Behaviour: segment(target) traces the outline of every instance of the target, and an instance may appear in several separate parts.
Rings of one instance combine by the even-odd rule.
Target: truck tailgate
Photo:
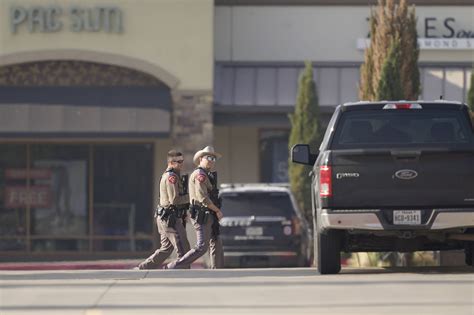
[[[330,157],[332,168],[333,195],[330,202],[332,208],[350,208],[391,207],[461,207],[474,206],[474,153],[466,151],[441,150],[437,149],[413,150],[365,149],[363,150],[340,150],[331,152]]]

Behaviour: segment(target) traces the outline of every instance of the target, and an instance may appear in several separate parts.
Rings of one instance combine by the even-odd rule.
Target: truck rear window
[[[336,149],[367,148],[420,146],[431,147],[444,147],[452,145],[462,146],[471,144],[472,131],[462,112],[457,110],[424,110],[356,110],[343,113],[337,125],[331,148]]]
[[[290,217],[294,212],[293,206],[290,198],[288,194],[283,192],[246,192],[230,193],[231,192],[221,194],[222,200],[222,210],[227,217],[240,216],[275,216]]]

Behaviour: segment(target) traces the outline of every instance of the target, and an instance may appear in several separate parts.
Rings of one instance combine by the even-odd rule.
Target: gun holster
[[[172,228],[174,228],[176,224],[176,222],[177,220],[175,215],[170,215],[167,220],[166,223],[167,223],[167,227]]]
[[[164,210],[162,207],[158,206],[155,209],[154,213],[154,217],[155,219],[159,217],[161,218],[162,215]]]
[[[194,205],[190,205],[190,214],[191,218],[195,220],[197,213],[197,207]]]
[[[167,227],[171,227],[174,228],[176,223],[176,213],[175,215],[176,209],[172,206],[166,208],[160,207],[160,212],[159,210],[158,215],[163,222],[166,222],[167,226]]]
[[[191,208],[191,218],[195,220],[198,224],[203,225],[207,223],[208,218],[209,214],[209,210],[205,207],[202,207],[197,205],[192,205]]]

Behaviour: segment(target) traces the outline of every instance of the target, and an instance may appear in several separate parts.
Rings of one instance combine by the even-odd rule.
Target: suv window
[[[335,134],[332,144],[332,148],[337,149],[393,147],[420,146],[434,147],[449,144],[469,144],[472,136],[468,125],[462,111],[456,110],[356,110],[343,113]]]
[[[277,216],[290,217],[295,214],[289,194],[284,192],[239,192],[237,193],[231,192],[221,194],[222,200],[222,209],[226,217],[231,216]]]

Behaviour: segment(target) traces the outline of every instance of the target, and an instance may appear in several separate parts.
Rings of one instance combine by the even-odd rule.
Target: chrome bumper
[[[324,229],[364,230],[385,230],[389,229],[393,230],[397,228],[397,225],[389,224],[391,225],[383,224],[377,214],[382,210],[347,210],[347,212],[333,212],[329,213],[323,209],[320,216],[320,226]],[[432,214],[431,217],[426,224],[410,226],[408,228],[412,228],[416,229],[423,228],[429,230],[439,230],[457,228],[461,228],[474,227],[474,210],[461,212],[449,209],[435,209]],[[407,229],[406,225],[399,228]]]

